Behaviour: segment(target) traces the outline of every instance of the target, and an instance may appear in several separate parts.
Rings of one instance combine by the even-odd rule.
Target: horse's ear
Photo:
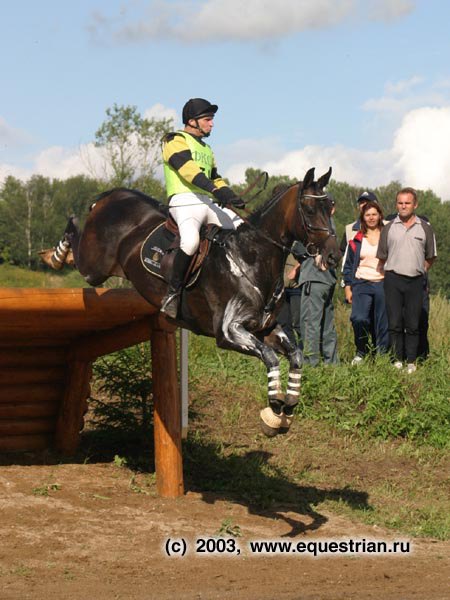
[[[314,176],[315,168],[313,167],[308,170],[303,180],[302,184],[302,188],[303,190],[307,189],[313,184],[314,180]]]
[[[332,170],[332,169],[331,165],[328,171],[328,172],[320,177],[317,182],[319,189],[323,189],[329,182],[331,176]]]

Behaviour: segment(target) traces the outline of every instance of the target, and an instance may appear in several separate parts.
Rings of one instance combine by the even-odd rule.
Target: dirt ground
[[[413,553],[401,555],[331,556],[315,558],[302,554],[257,556],[246,549],[249,540],[280,539],[293,542],[331,539],[406,540],[405,536],[396,536],[379,528],[356,524],[343,518],[322,512],[319,519],[292,511],[254,512],[251,506],[189,491],[181,499],[169,500],[157,497],[149,475],[133,476],[129,470],[111,463],[44,465],[16,465],[11,462],[0,467],[0,596],[1,600],[88,599],[104,600],[195,599],[271,600],[279,599],[320,600],[357,599],[434,600],[448,598],[449,544],[429,540],[410,540]],[[224,523],[239,528],[240,537],[233,538],[242,550],[238,556],[208,555],[195,552],[195,539],[216,535]],[[166,556],[164,548],[168,539],[177,540],[182,538],[191,545],[186,557]],[[309,529],[313,518],[316,524],[314,530]]]

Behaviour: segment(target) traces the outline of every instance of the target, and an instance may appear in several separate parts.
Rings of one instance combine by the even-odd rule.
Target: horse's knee
[[[275,369],[279,367],[279,361],[275,352],[269,347],[261,343],[261,351],[262,359],[268,370]]]
[[[300,348],[296,347],[289,355],[290,370],[291,369],[299,369],[302,367],[303,363],[303,354]]]

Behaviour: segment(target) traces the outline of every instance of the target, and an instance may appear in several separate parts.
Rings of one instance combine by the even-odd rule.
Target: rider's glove
[[[224,186],[225,187],[218,188],[213,191],[213,195],[219,202],[219,204],[223,206],[230,205],[236,208],[245,208],[245,202],[239,197],[235,194],[231,188]]]

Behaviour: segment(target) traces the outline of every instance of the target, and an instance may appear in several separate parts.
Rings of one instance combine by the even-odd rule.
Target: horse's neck
[[[284,246],[290,246],[294,240],[292,233],[292,221],[294,217],[295,202],[297,193],[296,188],[288,191],[276,202],[270,208],[263,212],[257,224],[258,229],[262,231],[267,235],[275,242]]]

